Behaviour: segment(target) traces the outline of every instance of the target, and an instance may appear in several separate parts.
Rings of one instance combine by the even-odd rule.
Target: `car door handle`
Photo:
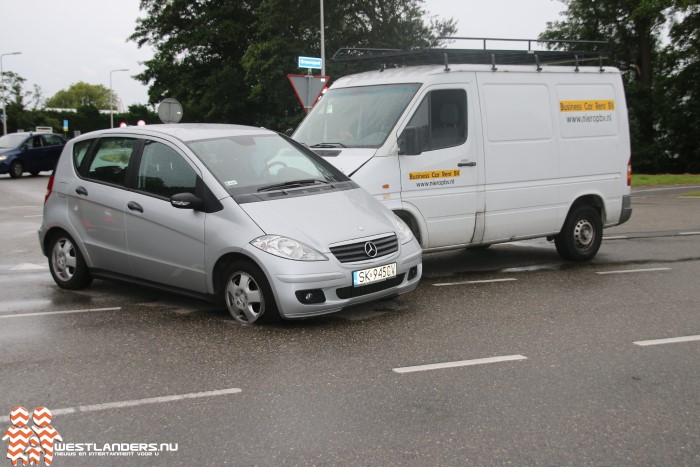
[[[131,201],[127,204],[128,209],[132,211],[136,211],[142,213],[143,213],[143,209],[141,205],[135,202]]]
[[[78,195],[87,196],[88,194],[88,192],[84,187],[80,186],[76,188],[75,191]]]
[[[462,161],[458,163],[459,168],[460,167],[473,167],[477,165],[477,163],[472,161]]]

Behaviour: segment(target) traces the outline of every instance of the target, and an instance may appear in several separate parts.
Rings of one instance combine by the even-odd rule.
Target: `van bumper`
[[[620,217],[619,224],[623,224],[630,219],[632,214],[631,197],[630,195],[623,195],[621,213]]]

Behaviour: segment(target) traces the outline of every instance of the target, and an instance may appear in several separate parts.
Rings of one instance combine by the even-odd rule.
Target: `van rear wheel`
[[[569,214],[560,233],[554,239],[557,251],[562,258],[571,261],[581,262],[590,260],[596,255],[600,247],[602,240],[603,229],[601,217],[598,211],[590,205],[582,205],[573,209]]]

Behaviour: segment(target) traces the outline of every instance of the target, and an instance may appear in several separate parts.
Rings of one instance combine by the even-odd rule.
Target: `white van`
[[[309,146],[382,201],[409,225],[425,251],[475,247],[537,237],[552,238],[561,257],[575,262],[592,259],[600,247],[603,228],[621,224],[630,218],[631,155],[626,102],[620,71],[611,67],[579,65],[580,57],[571,55],[571,66],[546,64],[549,58],[561,63],[563,53],[518,51],[498,54],[485,51],[440,50],[442,65],[389,67],[344,77],[335,82],[294,133],[293,138]],[[382,54],[381,61],[398,58],[398,53],[392,57]],[[453,57],[464,63],[446,63]]]

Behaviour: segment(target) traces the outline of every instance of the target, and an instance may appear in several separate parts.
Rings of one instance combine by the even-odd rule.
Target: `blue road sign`
[[[322,58],[307,57],[299,56],[298,59],[298,67],[301,68],[318,69],[322,69]]]

